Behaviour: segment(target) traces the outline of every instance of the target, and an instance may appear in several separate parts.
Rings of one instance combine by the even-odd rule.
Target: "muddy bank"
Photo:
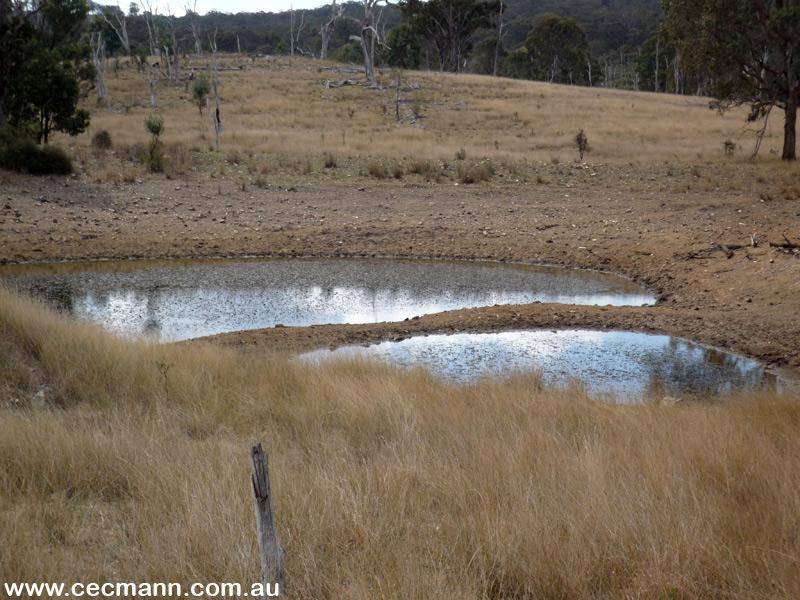
[[[474,259],[551,264],[619,272],[657,291],[661,304],[651,308],[604,308],[540,305],[461,310],[393,324],[283,328],[218,336],[212,341],[244,348],[279,351],[374,341],[427,332],[504,330],[523,327],[553,327],[622,328],[674,334],[742,353],[776,364],[800,367],[800,257],[777,246],[786,234],[791,240],[800,236],[800,204],[773,194],[766,203],[760,190],[770,184],[739,180],[735,188],[701,188],[692,182],[633,180],[590,182],[579,181],[536,185],[406,187],[389,184],[358,188],[338,186],[240,193],[233,189],[223,196],[200,183],[149,180],[138,186],[95,185],[6,175],[0,231],[4,242],[0,258],[9,262],[119,257],[326,256]]]

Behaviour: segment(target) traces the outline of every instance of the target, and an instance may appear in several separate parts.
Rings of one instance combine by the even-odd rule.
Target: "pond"
[[[133,261],[4,267],[0,273],[14,288],[45,299],[55,306],[126,337],[148,336],[159,341],[176,341],[233,331],[273,327],[279,324],[289,326],[400,321],[407,318],[461,308],[542,302],[589,305],[653,305],[657,298],[646,289],[622,277],[606,273],[552,267],[456,262],[361,259],[255,259],[247,260]]]
[[[368,346],[347,346],[333,350],[323,349],[301,355],[301,360],[322,361],[337,358],[371,358],[384,360],[403,367],[423,366],[444,379],[459,383],[469,383],[488,376],[508,376],[522,372],[537,372],[546,386],[563,387],[579,383],[590,395],[624,401],[636,401],[645,397],[684,396],[717,396],[739,391],[781,387],[781,381],[757,361],[669,336],[623,331],[568,330],[533,330],[496,333],[478,333],[442,334],[413,337],[398,342],[385,342]]]

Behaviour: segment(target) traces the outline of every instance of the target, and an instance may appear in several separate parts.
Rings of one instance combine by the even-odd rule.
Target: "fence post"
[[[264,599],[268,589],[273,589],[277,585],[281,595],[285,595],[284,580],[284,552],[280,545],[275,527],[269,478],[268,458],[260,443],[252,447],[251,453],[253,466],[252,482],[255,499],[260,557],[261,580],[264,587]]]

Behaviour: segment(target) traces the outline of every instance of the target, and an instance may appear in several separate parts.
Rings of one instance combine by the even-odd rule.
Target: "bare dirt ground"
[[[800,367],[800,254],[779,244],[800,241],[800,202],[782,183],[765,181],[756,165],[717,165],[678,172],[673,168],[549,165],[540,167],[542,183],[503,182],[480,185],[431,184],[358,180],[353,183],[243,189],[234,180],[211,183],[153,178],[131,184],[94,184],[75,178],[38,179],[0,172],[0,260],[7,263],[86,259],[239,256],[380,256],[473,259],[555,264],[620,272],[659,291],[662,300],[653,308],[601,308],[555,305],[508,306],[454,311],[398,323],[275,329],[219,335],[213,341],[251,349],[285,351],[396,338],[429,332],[482,331],[532,327],[626,328],[670,333],[742,352],[780,366]]]

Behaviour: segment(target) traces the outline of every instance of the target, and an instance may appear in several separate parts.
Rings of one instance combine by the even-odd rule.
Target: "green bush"
[[[158,114],[150,114],[145,121],[145,128],[152,135],[148,148],[147,164],[150,171],[156,173],[160,173],[164,171],[165,162],[163,145],[160,140],[160,136],[164,131],[164,117]]]
[[[146,129],[153,137],[157,138],[163,133],[164,129],[164,119],[162,115],[156,114],[150,114],[145,121],[145,125]]]
[[[201,118],[203,113],[203,107],[206,106],[207,97],[211,90],[210,84],[207,78],[204,74],[201,74],[194,82],[192,89],[192,97],[194,104],[198,107]]]
[[[73,169],[71,159],[62,149],[54,146],[38,146],[24,133],[8,128],[0,132],[0,165],[4,168],[37,175],[45,175],[49,174],[64,175],[70,174]]]

